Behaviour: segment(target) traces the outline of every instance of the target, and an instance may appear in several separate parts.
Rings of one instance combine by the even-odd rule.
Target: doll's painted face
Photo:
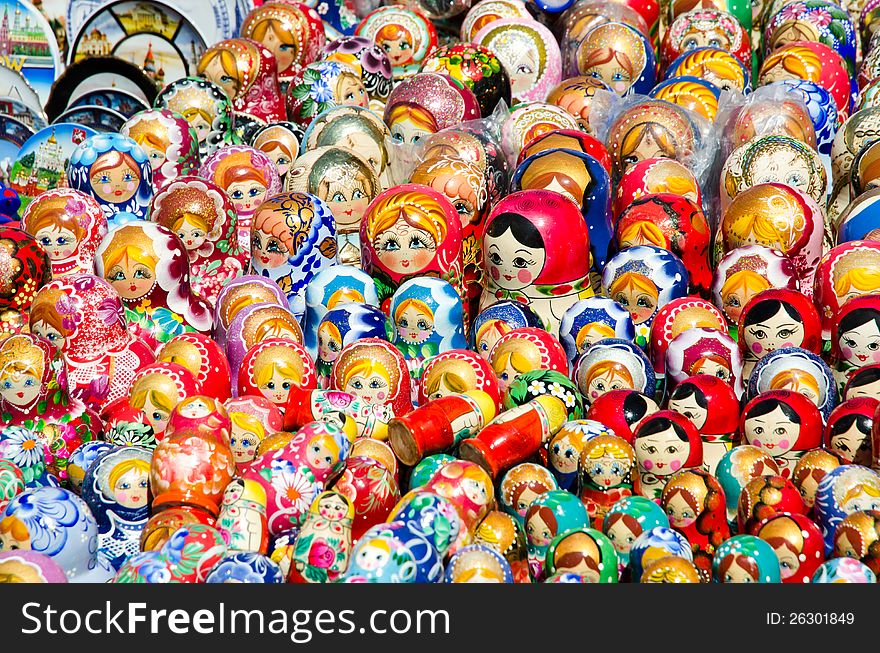
[[[342,347],[342,343],[329,328],[320,328],[318,332],[318,347],[319,359],[325,362],[334,362],[338,357]]]
[[[296,45],[285,43],[281,40],[272,27],[266,30],[261,42],[265,47],[272,51],[277,63],[277,67],[278,71],[285,71],[293,64],[297,55]]]
[[[426,342],[434,332],[434,321],[433,316],[411,304],[400,314],[397,320],[396,325],[399,338],[405,343],[410,344],[420,344]]]
[[[198,222],[188,215],[187,215],[182,222],[176,233],[181,240],[188,251],[197,250],[204,244],[207,236],[205,229]]]
[[[780,456],[792,450],[800,432],[800,425],[791,422],[780,407],[776,407],[773,411],[765,415],[745,420],[744,427],[746,438],[750,444],[760,447],[772,456]]]
[[[587,390],[587,394],[591,402],[596,400],[599,397],[613,390],[628,389],[634,389],[631,384],[626,378],[622,376],[618,370],[613,367],[602,373],[597,374],[590,379]]]
[[[769,542],[773,548],[779,560],[780,565],[781,579],[784,580],[795,575],[800,567],[800,561],[798,555],[787,541],[781,538],[772,538]]]
[[[526,92],[533,87],[538,82],[539,66],[538,56],[534,49],[525,47],[524,51],[517,55],[512,62],[508,71],[510,78],[512,95],[516,96]]]
[[[345,73],[340,76],[336,86],[336,101],[341,105],[345,105],[358,106],[364,108],[368,108],[369,104],[369,99],[364,86],[360,79],[354,75]]]
[[[136,193],[139,182],[139,171],[131,169],[124,161],[114,166],[108,166],[108,158],[117,156],[115,152],[111,152],[100,155],[90,169],[90,178],[93,190],[100,199],[112,203],[122,203],[131,199]]]
[[[753,357],[761,358],[773,351],[780,348],[801,346],[805,335],[804,325],[797,319],[791,317],[781,306],[779,310],[774,316],[759,322],[746,326],[742,335],[748,351]]]
[[[240,500],[243,495],[244,487],[244,483],[239,479],[233,479],[227,486],[224,491],[223,500],[223,505],[231,505]]]
[[[845,399],[850,399],[860,397],[868,397],[875,398],[880,397],[880,379],[871,383],[856,387],[852,387],[847,393]]]
[[[13,533],[17,533],[21,532],[28,533],[26,526],[20,520],[14,517],[7,517],[0,521],[5,522],[10,519],[13,522],[8,525],[9,530],[5,529],[0,532],[0,552],[16,550],[32,550],[29,533],[24,539],[17,539]]]
[[[526,513],[528,509],[534,501],[540,494],[527,487],[519,495],[516,500],[514,507],[515,510],[520,517],[525,517]]]
[[[178,410],[179,414],[183,417],[196,419],[207,417],[212,411],[212,409],[203,399],[195,398],[184,403]]]
[[[253,231],[252,246],[252,250],[253,258],[258,260],[263,267],[269,269],[274,269],[286,264],[288,260],[289,253],[288,249],[281,239],[273,235],[260,230]]]
[[[354,375],[345,385],[344,391],[354,395],[369,403],[383,404],[387,402],[390,396],[390,392],[389,385],[386,379],[376,372],[373,372],[367,375]]]
[[[521,290],[533,284],[543,269],[546,261],[546,250],[540,247],[534,248],[529,247],[517,241],[511,229],[507,229],[499,236],[486,236],[484,240],[487,269],[489,274],[497,286],[505,290]]]
[[[780,182],[799,189],[805,189],[809,187],[812,174],[807,160],[796,151],[784,150],[780,152],[770,152],[756,156],[751,167],[753,185],[767,182]]]
[[[261,393],[268,399],[277,405],[281,405],[286,403],[290,389],[294,384],[295,379],[285,375],[275,368],[272,375],[269,380],[259,386]]]
[[[730,367],[724,362],[714,357],[705,357],[699,359],[692,367],[692,375],[705,375],[714,376],[726,382],[730,381],[732,374]]]
[[[390,558],[390,552],[387,544],[371,541],[358,552],[357,559],[357,566],[366,571],[374,571],[383,568],[388,562]]]
[[[658,301],[657,296],[631,284],[627,284],[626,286],[615,293],[612,298],[631,314],[634,324],[641,324],[648,321],[652,317],[656,311]],[[655,284],[645,277],[639,275],[644,284],[656,287]]]
[[[614,337],[614,331],[609,332],[609,326],[600,322],[594,322],[585,326],[578,334],[579,343],[578,348],[578,353],[581,354],[587,349],[601,340],[610,337]]]
[[[610,86],[615,93],[622,95],[631,85],[633,81],[632,72],[623,67],[613,56],[608,62],[595,64],[586,69],[585,75],[604,82]]]
[[[381,175],[383,171],[382,163],[383,159],[381,150],[379,144],[373,139],[365,133],[353,131],[342,138],[341,144],[360,156],[366,162],[367,162],[377,177]]]
[[[204,72],[204,76],[210,81],[216,84],[222,88],[230,99],[234,98],[238,95],[240,88],[239,82],[233,77],[227,74],[222,65],[221,56],[215,56],[207,65]]]
[[[811,383],[818,383],[818,381],[806,373],[801,373],[797,371],[793,371],[786,379],[777,384],[775,376],[770,386],[774,389],[790,390],[803,395],[816,405],[819,406],[821,402],[820,394],[816,388],[811,386]],[[808,379],[812,379],[810,383],[804,382]]]
[[[489,355],[496,343],[504,333],[510,330],[509,325],[501,320],[489,320],[484,325],[476,342],[476,350],[483,358],[488,359]],[[505,331],[501,325],[508,326]]]
[[[533,546],[540,547],[548,547],[556,533],[545,523],[540,514],[540,511],[536,511],[528,521],[526,527],[527,534],[529,541]]]
[[[427,267],[436,255],[437,243],[429,232],[412,226],[401,217],[391,227],[377,236],[375,244],[376,253],[380,261],[391,271],[398,274],[415,274]]]
[[[846,499],[841,505],[842,510],[848,514],[859,511],[880,509],[880,496],[877,495],[878,491],[876,487],[861,484],[848,493]]]
[[[689,455],[689,443],[679,439],[671,427],[664,431],[640,438],[636,441],[636,451],[638,455],[640,466],[646,471],[658,476],[669,476],[682,468]]]
[[[618,519],[608,530],[607,535],[611,541],[614,548],[617,553],[629,553],[635,540],[642,532],[634,533],[626,523],[624,519]]]
[[[121,260],[106,271],[105,277],[124,300],[135,300],[148,294],[156,282],[155,270],[149,265],[124,256]]]
[[[395,119],[389,126],[391,135],[395,142],[405,144],[414,144],[419,142],[424,138],[431,135],[433,133],[409,117]]]
[[[712,47],[727,50],[730,48],[730,42],[726,35],[719,29],[700,30],[693,28],[685,34],[681,46],[681,51],[691,50],[700,47]]]
[[[857,421],[854,421],[848,430],[842,433],[834,434],[830,440],[830,447],[833,452],[837,453],[845,460],[858,465],[871,466],[871,437],[870,432],[866,434],[859,430]]]
[[[344,519],[348,511],[348,507],[339,496],[331,495],[321,500],[319,507],[319,514],[326,519],[333,521],[338,521]]]
[[[257,434],[235,426],[233,422],[232,432],[230,439],[231,449],[236,463],[244,463],[252,461],[256,456],[256,450],[260,440]]]
[[[169,421],[170,414],[162,408],[154,405],[148,392],[147,397],[144,405],[142,409],[145,414],[155,433],[163,433]]]
[[[157,147],[145,139],[139,139],[138,142],[147,155],[148,160],[153,171],[161,167],[166,160],[166,154],[164,150]]]
[[[370,200],[366,190],[367,181],[359,176],[353,183],[347,186],[339,183],[331,183],[326,194],[319,193],[319,197],[325,200],[338,225],[347,226],[353,226],[359,224],[369,204]]]
[[[682,399],[674,398],[670,399],[668,408],[682,415],[692,422],[697,429],[702,429],[707,420],[708,414],[708,409],[701,407],[698,403],[694,394]]]
[[[119,477],[113,487],[113,493],[118,503],[123,507],[132,509],[146,507],[148,500],[148,483],[149,485],[148,473],[144,470],[135,467]]]
[[[328,446],[329,443],[324,436],[319,436],[312,439],[307,448],[306,455],[307,460],[310,466],[317,469],[329,469],[336,462],[337,458]]]
[[[192,127],[196,132],[199,143],[203,144],[213,130],[212,125],[203,115],[196,111],[195,111],[190,114],[187,114],[187,120]]]
[[[397,67],[404,65],[412,61],[413,53],[413,44],[409,38],[401,34],[400,38],[392,39],[380,39],[377,43],[383,50],[391,61],[392,66]]]
[[[652,158],[668,158],[668,147],[666,147],[660,142],[652,129],[646,129],[642,128],[643,132],[635,146],[623,159],[623,167],[627,168],[634,165],[640,161]]]
[[[240,214],[251,214],[261,205],[267,194],[267,187],[263,184],[256,180],[242,181],[234,182],[225,190]]]
[[[742,284],[727,293],[722,292],[723,310],[733,324],[737,324],[744,308],[753,297],[761,291],[761,288],[751,289]]]
[[[31,331],[33,334],[44,338],[58,348],[64,347],[65,337],[55,328],[50,324],[42,320],[40,320],[31,326]]]
[[[683,492],[676,492],[674,496],[666,502],[665,510],[672,526],[678,528],[684,528],[689,526],[696,521],[697,515],[694,509],[689,505]]]
[[[725,583],[753,583],[757,582],[748,569],[744,568],[735,562],[730,565],[725,574],[723,581]]]
[[[623,483],[627,471],[625,461],[607,455],[596,459],[591,459],[587,470],[588,474],[591,479],[598,487],[608,489],[616,487]]]
[[[40,379],[35,375],[29,372],[24,371],[20,372],[17,371],[10,374],[4,375],[2,381],[0,381],[0,395],[6,401],[17,406],[26,406],[35,400],[39,394],[40,390]]]
[[[76,249],[78,242],[76,237],[72,231],[62,227],[56,227],[48,226],[39,230],[35,235],[37,241],[52,261],[58,261],[66,259],[73,255]]]
[[[274,163],[279,174],[282,178],[286,175],[292,162],[290,155],[286,150],[279,145],[270,150],[262,150]]]
[[[872,319],[861,326],[841,334],[838,341],[843,359],[852,364],[859,366],[880,362],[880,329],[876,320]]]
[[[567,435],[552,442],[550,448],[550,459],[552,464],[555,469],[564,474],[574,473],[578,467],[579,452]]]
[[[480,506],[484,506],[487,505],[488,499],[488,491],[485,484],[475,479],[465,478],[462,483],[462,488],[467,498],[472,502]]]

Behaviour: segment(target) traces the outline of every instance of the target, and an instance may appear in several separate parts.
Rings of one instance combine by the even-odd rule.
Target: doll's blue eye
[[[148,486],[148,482],[145,480],[143,480],[139,482],[139,487],[143,489],[147,487]]]
[[[360,199],[364,197],[364,194],[359,190],[355,190],[352,194],[352,199]]]
[[[128,182],[133,180],[134,178],[132,174],[128,172],[126,172],[123,177],[123,181]]]
[[[345,199],[344,195],[340,192],[336,192],[331,199],[331,201],[336,202],[343,202],[346,200]]]
[[[363,386],[361,382],[359,381],[355,381],[352,383],[352,387],[356,389],[362,389]]]
[[[100,179],[99,178],[100,183],[109,183],[110,180],[109,175],[105,174],[101,174]]]
[[[68,242],[67,238],[62,236],[63,237],[58,237],[56,241],[59,246],[63,246],[64,245]]]
[[[266,385],[268,389],[273,390],[275,389],[275,385],[274,381],[271,381],[266,384]]]
[[[427,323],[423,320],[419,320],[417,324],[418,328],[422,330],[426,330],[429,328]]]
[[[44,237],[40,239],[40,244],[46,246],[51,245],[51,239],[48,237]]]
[[[152,418],[157,421],[161,421],[162,420],[162,416],[161,413],[157,412],[155,412],[152,414]]]
[[[282,389],[287,390],[289,390],[291,386],[291,383],[288,381],[286,381],[282,383]]]
[[[402,318],[399,322],[399,326],[404,328],[408,327],[408,321],[406,318]]]
[[[10,381],[5,381],[3,385],[4,389],[11,389],[12,386]]]
[[[131,489],[131,487],[129,483],[125,482],[121,484],[121,488],[120,489],[126,490]]]
[[[36,384],[35,383],[32,379],[27,379],[24,384],[26,388],[27,387],[32,387]]]
[[[249,196],[252,197],[256,197],[261,192],[259,188],[251,188],[249,191]]]
[[[232,199],[242,199],[244,195],[242,191],[240,190],[235,190],[230,195]]]

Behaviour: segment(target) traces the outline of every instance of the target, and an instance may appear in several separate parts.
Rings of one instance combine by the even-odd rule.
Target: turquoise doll
[[[742,491],[753,478],[759,476],[779,474],[779,466],[770,454],[757,446],[742,444],[733,448],[722,456],[716,467],[715,474],[724,492],[729,523],[736,524],[739,498]]]
[[[653,562],[667,556],[676,556],[693,563],[693,552],[690,544],[685,536],[671,528],[661,526],[644,531],[633,544],[630,551],[630,562],[631,582],[636,583],[640,582],[643,572]]]
[[[409,485],[410,491],[424,487],[436,473],[437,471],[448,463],[457,459],[455,457],[447,454],[435,454],[424,458],[411,469],[409,480]]]
[[[140,537],[149,517],[149,479],[151,452],[143,447],[116,447],[98,457],[90,466],[83,482],[82,497],[90,509],[98,524],[98,541],[99,555],[106,560],[117,570],[127,558],[140,552]]]
[[[781,576],[779,560],[772,546],[765,541],[753,535],[736,535],[726,540],[715,549],[712,565],[713,575],[715,583],[781,583]]]
[[[71,155],[67,171],[67,180],[70,187],[92,196],[98,201],[106,217],[112,222],[114,215],[119,212],[130,212],[146,220],[153,195],[153,174],[148,155],[142,147],[133,139],[118,133],[102,133],[88,138],[78,145]]]
[[[602,530],[611,542],[617,554],[619,562],[619,572],[623,575],[624,570],[629,566],[632,547],[639,536],[643,533],[657,527],[670,528],[669,520],[662,508],[652,500],[639,496],[630,496],[618,500],[605,515]]]
[[[541,319],[526,305],[513,300],[501,300],[481,310],[472,323],[469,338],[469,344],[471,349],[487,360],[494,345],[500,337],[514,329],[519,328],[531,327],[542,328]]]
[[[356,267],[344,265],[335,265],[324,269],[311,279],[305,289],[305,319],[303,324],[304,346],[314,358],[318,351],[318,328],[327,312],[344,303],[353,302],[379,307],[379,301],[374,281],[369,275]]]
[[[546,576],[545,563],[549,547],[555,537],[580,529],[589,527],[589,518],[585,507],[578,497],[564,490],[551,490],[536,498],[528,508],[525,518],[529,565],[533,580],[540,581]]]
[[[316,331],[317,339],[315,362],[317,370],[319,387],[328,390],[333,365],[339,356],[343,347],[364,338],[378,338],[390,341],[391,326],[387,316],[374,306],[361,303],[346,303],[327,312],[323,317]]]
[[[171,83],[160,92],[155,101],[155,107],[167,109],[182,115],[196,132],[201,160],[204,160],[224,146],[238,144],[240,140],[233,128],[234,113],[231,101],[224,90],[219,86],[208,80],[196,77],[185,77]]]
[[[577,573],[590,583],[617,583],[619,560],[613,544],[605,534],[593,528],[581,528],[556,536],[548,548],[545,563],[546,576],[551,576],[560,573]]]
[[[424,360],[441,353],[455,349],[465,349],[467,345],[463,323],[463,307],[460,295],[450,283],[434,277],[409,279],[399,287],[392,297],[390,308],[390,316],[393,322],[394,332],[393,342],[405,357],[414,379],[419,379]]]
[[[635,341],[635,328],[630,313],[613,300],[607,297],[596,296],[580,300],[567,309],[562,318],[559,333],[559,339],[567,355],[572,369],[578,357],[590,347],[605,338],[613,338]]]

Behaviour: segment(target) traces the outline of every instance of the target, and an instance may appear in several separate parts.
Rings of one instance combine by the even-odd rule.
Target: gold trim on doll
[[[234,42],[224,41],[211,47],[202,55],[197,67],[198,74],[221,87],[231,99],[242,98],[256,81],[255,74],[259,67],[260,55],[255,44],[237,38]]]
[[[133,301],[148,295],[157,283],[156,267],[160,260],[155,252],[152,240],[145,230],[137,229],[119,229],[113,233],[109,244],[101,254],[105,278],[125,301]]]
[[[246,350],[268,338],[283,338],[303,345],[303,335],[300,325],[288,310],[279,306],[266,306],[258,309],[246,317],[242,326],[242,336]]]

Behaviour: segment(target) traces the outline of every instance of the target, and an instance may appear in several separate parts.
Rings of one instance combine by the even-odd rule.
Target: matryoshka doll
[[[288,122],[272,123],[261,129],[255,134],[251,142],[251,146],[265,154],[274,162],[282,184],[284,184],[291,164],[298,156],[301,141],[304,135],[301,126]]]
[[[234,477],[225,488],[217,522],[217,526],[230,552],[252,552],[265,554],[268,548],[267,503],[266,492],[258,482],[250,478]]]
[[[419,12],[399,6],[386,6],[375,9],[365,16],[355,30],[357,36],[369,38],[384,51],[390,61],[395,80],[401,80],[417,73],[422,63],[437,47],[438,37],[435,25]]]
[[[546,492],[559,489],[558,484],[555,479],[546,468],[538,464],[526,462],[512,467],[503,477],[500,483],[498,499],[502,509],[513,517],[520,525],[524,527],[526,512],[534,500]]]
[[[678,472],[668,480],[662,494],[660,504],[668,516],[671,527],[685,535],[691,545],[694,555],[694,562],[699,570],[704,582],[709,582],[711,578],[712,557],[717,547],[731,536],[727,520],[725,496],[722,487],[714,476],[701,469],[692,469]]]
[[[283,414],[291,388],[316,389],[317,385],[315,366],[309,354],[301,344],[286,339],[269,337],[252,346],[244,357],[238,372],[238,396],[253,394],[262,395],[271,401]]]
[[[843,465],[826,474],[820,482],[817,490],[814,508],[816,521],[821,528],[826,555],[830,555],[833,550],[835,532],[843,520],[854,513],[865,510],[880,510],[880,475],[868,468],[857,465]]]
[[[478,544],[466,546],[451,557],[445,573],[445,582],[450,583],[514,583],[513,571],[509,562],[496,547]]]
[[[121,299],[108,282],[90,274],[81,273],[64,276],[53,281],[38,293],[30,309],[30,332],[46,339],[61,350],[67,366],[67,384],[71,394],[93,407],[101,408],[126,395],[136,372],[145,365],[155,361],[155,355],[148,345],[127,330]]]
[[[169,182],[180,176],[195,174],[200,165],[199,140],[196,131],[184,117],[167,109],[152,109],[139,112],[129,118],[119,132],[132,139],[146,152],[152,171],[152,184],[154,192],[158,192]]]
[[[440,468],[424,488],[426,492],[431,492],[451,502],[458,511],[462,521],[461,540],[470,538],[483,518],[488,514],[495,501],[495,493],[491,477],[478,465],[469,461],[455,460]]]
[[[262,276],[252,274],[236,278],[228,283],[219,293],[215,306],[212,333],[214,339],[220,347],[225,348],[228,328],[240,312],[249,306],[256,304],[273,304],[280,307],[288,308],[286,296],[274,281]]]
[[[370,276],[357,267],[338,264],[323,270],[313,277],[307,286],[305,295],[306,311],[303,332],[306,346],[313,355],[317,350],[318,328],[327,312],[347,303],[356,303],[378,308],[379,302],[375,284]]]
[[[842,385],[861,367],[880,362],[880,298],[876,295],[868,295],[847,300],[835,317],[831,339],[832,349],[832,359],[835,365],[838,382]]]
[[[281,338],[292,341],[298,344],[303,345],[303,335],[298,321],[287,308],[270,304],[253,304],[242,309],[230,324],[226,336],[225,352],[231,369],[238,370],[245,355],[249,349],[268,337]]]
[[[322,270],[334,264],[336,259],[336,224],[326,204],[315,196],[303,193],[287,193],[275,196],[262,204],[255,214],[252,226],[251,265],[253,271],[275,281],[287,297],[291,311],[298,320],[305,315],[305,287]]]
[[[231,420],[223,404],[211,397],[203,395],[194,395],[181,400],[172,410],[165,432],[169,435],[182,431],[197,433],[216,440],[230,446],[231,426]]]
[[[848,300],[858,296],[874,294],[880,294],[880,243],[861,240],[842,243],[831,249],[822,257],[815,275],[813,297],[823,324],[823,338],[830,339],[833,327],[841,308]]]
[[[77,272],[93,272],[95,251],[107,233],[107,218],[103,213],[100,205],[92,196],[70,188],[57,188],[41,193],[28,205],[21,219],[21,228],[34,237],[51,260],[53,278]]]
[[[666,374],[667,388],[671,389],[676,384],[696,375],[712,375],[730,384],[738,398],[743,396],[743,363],[737,343],[725,332],[706,328],[692,328],[680,334],[670,343],[666,353]]]
[[[337,61],[319,61],[308,65],[295,73],[291,79],[286,98],[287,114],[291,121],[305,128],[318,115],[337,106],[357,106],[363,108],[369,108],[369,98],[365,87],[356,68],[348,64]]]
[[[671,561],[681,561],[690,567],[690,580],[682,582],[700,582],[699,572],[693,565],[693,556],[691,548],[685,536],[674,529],[662,526],[645,530],[636,539],[631,548],[630,557],[631,582],[641,582],[651,568],[658,562],[670,567]]]
[[[582,452],[588,441],[600,435],[612,435],[612,432],[600,423],[592,420],[578,419],[566,422],[556,433],[549,442],[547,446],[547,464],[562,489],[570,491],[576,491],[578,480],[579,463]]]
[[[857,397],[864,396],[876,398],[880,389],[880,364],[871,364],[853,371],[841,394],[844,400]]]
[[[333,146],[342,147],[350,150],[365,160],[384,186],[387,180],[387,169],[389,162],[389,154],[385,139],[390,138],[390,133],[380,114],[373,113],[373,111],[354,106],[342,106],[326,111],[315,118],[306,130],[301,143],[299,153],[303,154],[318,147]]]
[[[663,158],[651,158],[642,160],[628,168],[621,178],[618,184],[613,206],[614,215],[617,216],[636,199],[650,194],[661,193],[671,193],[685,198],[693,202],[698,206],[702,206],[702,195],[699,184],[693,172],[681,163],[673,159]]]
[[[819,482],[827,473],[841,465],[841,459],[837,454],[827,450],[818,448],[806,452],[798,461],[792,474],[792,482],[798,490],[808,510],[808,514],[812,514]]]
[[[752,85],[748,68],[738,59],[734,55],[719,48],[707,47],[701,47],[685,52],[668,66],[665,74],[667,78],[675,76],[695,76],[711,83],[722,90],[737,91],[744,93],[751,91]]]
[[[324,583],[334,581],[346,570],[352,543],[351,528],[354,517],[354,506],[347,497],[336,491],[327,491],[321,493],[314,499],[296,540],[288,582]]]
[[[541,328],[541,319],[526,305],[513,300],[502,300],[492,304],[478,313],[471,323],[469,338],[471,348],[483,358],[488,360],[491,351],[498,339],[515,328],[534,327]]]
[[[243,397],[228,399],[224,404],[231,421],[230,445],[238,470],[241,471],[252,461],[256,458],[258,446],[266,436],[280,431],[283,427],[283,417],[275,405],[263,396],[248,395]]]
[[[589,517],[583,504],[574,494],[561,490],[551,490],[536,498],[527,510],[525,518],[525,527],[527,540],[529,565],[533,581],[541,581],[545,575],[545,562],[551,542],[558,536],[563,535],[575,530],[589,527]]]
[[[146,220],[150,201],[153,195],[152,171],[147,153],[132,139],[121,134],[103,133],[88,138],[78,145],[71,155],[67,171],[67,179],[69,187],[90,195],[98,201],[105,216],[111,222],[115,213],[128,212]]]
[[[672,341],[687,330],[698,328],[722,331],[726,330],[726,321],[721,311],[708,301],[694,296],[686,296],[672,301],[660,309],[652,322],[649,346],[649,353],[655,371],[659,376],[666,372],[665,362],[667,352]]]
[[[731,385],[727,382],[715,376],[703,374],[691,377],[678,384],[669,396],[668,408],[689,419],[699,431],[703,447],[703,468],[711,474],[715,474],[718,463],[736,442],[739,423],[739,401]]]
[[[280,178],[274,162],[265,154],[259,150],[245,145],[226,146],[204,160],[198,174],[224,191],[231,201],[236,213],[236,229],[239,247],[247,251],[251,246],[251,230],[255,214],[263,202],[268,198],[276,196],[281,190]]]
[[[589,405],[605,393],[615,390],[632,389],[651,396],[656,390],[656,382],[653,368],[644,353],[634,344],[628,341],[615,339],[603,339],[588,349],[578,360],[573,374],[579,389]]]
[[[723,455],[716,467],[715,474],[724,491],[727,508],[728,520],[732,525],[736,525],[740,493],[752,479],[764,475],[778,475],[780,470],[774,458],[763,449],[754,445],[740,444]]]
[[[655,528],[669,528],[669,520],[662,508],[654,501],[638,496],[630,496],[618,500],[609,510],[606,514],[603,521],[602,530],[611,542],[618,556],[619,566],[618,572],[620,576],[627,574],[630,558],[630,553],[637,538],[643,533]]]
[[[586,416],[588,419],[600,422],[616,435],[632,444],[635,436],[634,431],[644,418],[660,410],[654,399],[635,390],[613,390],[598,397],[590,406]]]
[[[327,312],[317,327],[317,353],[315,357],[319,387],[325,389],[329,388],[332,368],[344,347],[354,343],[363,338],[373,338],[388,339],[389,324],[387,316],[375,307],[365,304],[347,302]]]
[[[838,456],[843,464],[853,464],[869,467],[873,466],[871,433],[874,416],[880,403],[876,398],[861,397],[848,400],[836,407],[831,413],[825,426],[823,442],[825,447]]]
[[[191,371],[196,378],[200,393],[222,402],[231,398],[231,381],[230,366],[220,346],[205,334],[188,333],[176,336],[166,343],[158,353],[157,360],[181,364]]]
[[[238,142],[238,137],[233,130],[233,110],[231,102],[224,89],[210,81],[197,77],[185,77],[172,82],[159,93],[155,102],[156,108],[169,110],[184,117],[196,133],[200,156],[202,160],[216,152],[220,147]]]
[[[236,128],[246,140],[260,127],[273,122],[283,121],[287,118],[283,98],[278,84],[276,59],[271,50],[257,42],[246,38],[236,38],[218,42],[208,48],[200,58],[197,68],[199,75],[221,87],[232,101],[236,119]]]
[[[330,61],[337,61],[348,64],[359,71],[360,78],[368,95],[370,109],[380,114],[384,109],[385,102],[393,87],[393,77],[391,60],[382,49],[370,39],[363,36],[343,36],[327,43],[323,48],[320,58]]]
[[[577,120],[580,127],[586,134],[595,135],[595,131],[589,122],[589,118],[593,100],[598,90],[610,91],[611,87],[603,81],[593,76],[575,76],[564,79],[552,89],[548,93],[546,101],[566,110]]]
[[[83,482],[82,497],[88,505],[98,524],[98,546],[100,554],[118,570],[124,560],[140,551],[140,537],[149,515],[149,479],[151,451],[138,447],[113,448],[99,456],[90,466]]]
[[[646,37],[635,28],[623,22],[611,21],[592,28],[577,46],[576,65],[579,74],[602,81],[610,87],[613,92],[620,96],[632,93],[646,94],[655,84],[657,71],[654,51]]]
[[[771,545],[778,559],[782,583],[799,584],[809,582],[813,574],[825,560],[822,534],[814,522],[804,515],[792,514],[778,514],[763,522],[758,528],[756,536]]]
[[[190,282],[190,265],[187,251],[177,235],[167,228],[151,222],[139,221],[118,226],[102,242],[96,253],[95,264],[97,274],[107,280],[122,298],[130,331],[143,338],[152,346],[185,332],[209,333],[213,317],[208,304],[193,292]]]
[[[437,398],[456,395],[474,390],[480,390],[488,394],[498,410],[501,405],[501,394],[497,378],[489,363],[477,354],[465,349],[452,349],[427,359],[418,383],[418,404],[422,405]]]
[[[846,557],[859,560],[863,563],[874,573],[880,572],[880,554],[878,554],[876,545],[880,537],[880,512],[873,510],[864,510],[850,514],[836,527],[834,546],[834,557]]]
[[[565,350],[572,368],[579,356],[593,345],[606,338],[614,338],[631,341],[635,340],[635,330],[630,313],[614,301],[606,297],[596,296],[580,300],[571,306],[564,314],[560,323],[559,340]]]
[[[576,574],[585,583],[618,583],[619,560],[613,545],[607,536],[599,530],[591,528],[581,528],[558,536],[552,541],[548,549],[545,564],[546,575],[552,579],[564,574]]]
[[[195,377],[188,369],[176,363],[156,362],[140,368],[133,378],[128,400],[129,406],[144,411],[157,439],[161,439],[164,434],[172,411],[177,404],[187,397],[197,395],[199,390]]]
[[[712,563],[713,579],[718,583],[781,583],[781,572],[778,557],[769,543],[753,535],[737,535],[728,539],[716,548]]]
[[[780,474],[786,478],[790,478],[797,460],[808,450],[821,446],[823,423],[821,414],[815,404],[803,395],[791,390],[772,390],[760,394],[746,404],[740,419],[740,430],[744,443],[759,447],[775,458],[780,470]]]
[[[52,277],[51,259],[33,237],[20,229],[0,227],[0,267],[3,271],[0,277],[0,337],[20,333],[27,323],[27,313],[38,290],[48,283]]]
[[[633,480],[632,479],[635,466],[635,454],[632,446],[623,439],[609,433],[596,435],[587,441],[580,455],[578,467],[578,479],[579,495],[586,508],[592,524],[601,526],[606,515],[612,506],[619,500],[632,495]]]
[[[542,102],[528,102],[517,105],[503,123],[501,131],[501,140],[508,155],[508,164],[511,169],[516,167],[519,156],[527,145],[535,141],[540,137],[550,132],[561,130],[578,132],[579,128],[577,121],[572,115],[562,108]],[[576,150],[581,148],[572,148]]]
[[[454,288],[463,292],[462,249],[461,221],[452,205],[444,195],[426,186],[415,184],[404,184],[388,189],[375,198],[368,208],[361,224],[361,253],[363,268],[376,282],[379,298],[384,309],[391,296],[402,283],[417,276],[434,276],[450,282]]]
[[[187,251],[190,267],[192,289],[213,307],[222,288],[233,279],[244,274],[249,264],[249,249],[240,247],[236,210],[224,191],[213,183],[194,176],[181,176],[168,183],[155,195],[151,203],[150,219],[176,233]]]
[[[712,8],[696,9],[677,16],[670,25],[663,40],[662,49],[662,57],[667,65],[686,51],[699,47],[714,47],[731,53],[745,65],[750,67],[752,58],[751,47],[751,38],[746,28],[730,13]]]
[[[832,371],[820,356],[801,348],[793,347],[775,351],[762,358],[755,367],[750,380],[747,396],[751,398],[764,391],[781,389],[798,391],[817,405],[825,421],[839,401]]]
[[[673,411],[665,410],[652,414],[641,421],[636,429],[633,444],[638,470],[638,477],[634,479],[634,489],[636,494],[650,499],[659,500],[670,477],[678,471],[696,469],[702,465],[702,442],[697,429],[687,418]]]
[[[636,332],[635,342],[641,346],[647,345],[653,320],[660,308],[674,299],[687,295],[688,273],[680,259],[667,250],[654,246],[636,246],[623,251],[613,257],[606,266],[602,276],[602,286],[605,294],[631,313]]]
[[[505,18],[519,17],[525,19],[530,19],[531,15],[528,11],[525,3],[518,0],[490,0],[474,4],[467,12],[463,19],[459,36],[462,42],[472,41],[477,32],[488,24],[498,19]]]
[[[405,359],[396,347],[386,341],[374,338],[364,338],[343,348],[334,364],[331,376],[330,388],[352,394],[367,403],[386,407],[391,416],[402,416],[412,410],[411,378]]]
[[[489,356],[489,362],[497,377],[502,395],[506,394],[508,388],[524,373],[539,370],[551,370],[568,375],[568,365],[563,348],[554,337],[542,329],[531,327],[525,327],[512,330],[497,340]]]

